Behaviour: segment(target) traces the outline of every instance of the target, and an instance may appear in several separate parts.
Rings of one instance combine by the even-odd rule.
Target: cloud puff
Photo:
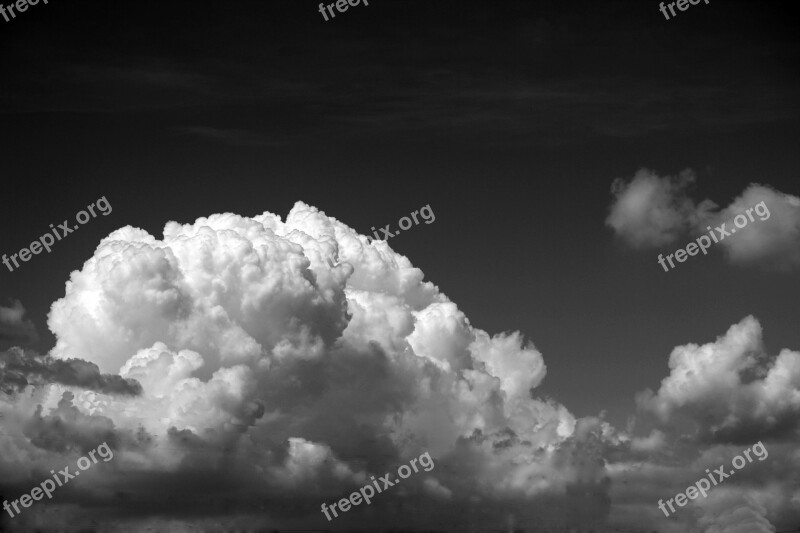
[[[782,438],[800,434],[800,352],[784,349],[775,357],[770,358],[764,353],[761,326],[754,317],[749,316],[733,326],[715,342],[702,345],[692,344],[676,347],[669,357],[670,375],[663,380],[658,392],[646,391],[640,394],[637,400],[640,407],[654,413],[664,423],[676,423],[681,420],[690,420],[705,439],[720,442],[750,443],[761,438]]]
[[[433,470],[416,474],[365,509],[357,508],[339,519],[335,527],[413,527],[415,513],[437,516],[452,529],[485,522],[486,528],[514,517],[522,523],[574,526],[601,522],[609,511],[608,482],[601,452],[609,429],[597,419],[577,419],[558,402],[534,397],[547,372],[541,353],[517,332],[492,335],[479,329],[407,259],[381,241],[373,241],[312,207],[297,202],[285,220],[268,212],[251,218],[221,213],[188,224],[168,223],[160,240],[135,227],[120,228],[104,239],[80,271],[73,272],[63,297],[53,304],[47,322],[58,340],[50,355],[61,362],[77,352],[104,371],[141,383],[142,394],[134,397],[109,396],[87,391],[67,397],[61,384],[21,394],[2,409],[19,423],[1,427],[0,436],[9,453],[0,471],[15,470],[15,458],[47,454],[51,461],[66,460],[73,449],[50,433],[67,422],[93,439],[113,438],[115,459],[108,470],[96,469],[104,490],[75,493],[88,518],[90,509],[115,519],[132,509],[140,510],[140,523],[152,524],[150,513],[188,523],[232,525],[231,515],[253,517],[244,527],[328,527],[319,504],[335,501],[427,451],[437,464]],[[50,515],[30,508],[29,519],[46,521],[68,514],[63,509]],[[480,519],[465,512],[479,501],[487,503]],[[115,493],[123,495],[117,505],[108,502]]]
[[[0,306],[0,349],[8,348],[12,345],[21,346],[26,346],[34,343],[38,341],[38,335],[34,324],[29,320],[24,320],[25,308],[19,301],[14,301],[10,307]]]
[[[705,512],[699,520],[698,525],[703,533],[773,533],[775,530],[770,522],[766,517],[768,507],[761,502],[758,494],[750,494],[725,487],[720,490],[710,493],[707,500],[699,501]]]
[[[779,192],[767,186],[752,184],[747,189],[716,217],[716,223],[728,222],[729,227],[736,216],[744,216],[749,208],[754,220],[748,222],[746,227],[738,231],[735,236],[727,237],[720,242],[730,260],[737,263],[755,263],[779,269],[787,269],[800,266],[800,198]]]
[[[720,240],[719,245],[731,262],[786,270],[800,266],[800,198],[779,192],[768,186],[752,184],[726,208],[720,209],[708,199],[696,204],[687,195],[689,187],[694,181],[694,174],[689,169],[677,177],[660,177],[651,171],[641,168],[629,183],[619,178],[612,183],[613,200],[606,223],[628,245],[635,248],[662,248],[676,243],[679,238],[692,239],[704,233],[713,233],[715,238],[720,234],[713,229],[725,223],[728,231],[735,230]],[[739,221],[735,228],[734,221],[738,215]]]
[[[689,169],[677,176],[659,176],[653,171],[646,169],[640,169],[629,183],[619,177],[612,183],[612,193],[614,197],[606,223],[624,241],[629,245],[636,248],[660,247],[674,242],[696,224],[698,220],[705,219],[707,212],[715,206],[707,200],[697,205],[687,196],[687,190],[695,179],[694,175]]]

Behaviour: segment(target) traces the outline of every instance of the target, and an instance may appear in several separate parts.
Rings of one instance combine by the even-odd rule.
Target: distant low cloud
[[[43,407],[39,405],[31,417],[26,421],[22,427],[23,434],[39,449],[60,453],[65,453],[74,450],[80,450],[84,452],[93,448],[97,442],[108,442],[115,446],[117,439],[113,422],[108,417],[88,415],[84,414],[73,404],[74,396],[73,392],[64,392],[56,407],[51,410],[49,414],[43,415]]]
[[[612,183],[613,198],[609,214],[605,222],[624,243],[637,249],[681,247],[701,234],[710,232],[725,222],[727,230],[734,229],[734,218],[750,211],[751,219],[735,233],[723,238],[711,249],[721,249],[731,263],[753,265],[771,269],[787,270],[800,267],[800,198],[780,192],[766,185],[752,184],[726,208],[720,210],[712,200],[704,200],[698,203],[689,198],[688,192],[695,178],[690,169],[677,176],[659,176],[653,171],[641,168],[629,182],[619,178]]]
[[[694,174],[688,170],[677,176],[659,176],[653,171],[646,169],[640,169],[629,183],[619,177],[612,183],[612,193],[614,197],[606,223],[621,239],[634,248],[654,248],[673,243],[697,223],[699,219],[705,219],[707,212],[716,206],[708,200],[696,205],[687,195],[688,188],[695,180]]]
[[[730,262],[745,264],[756,263],[766,267],[785,270],[800,267],[800,198],[779,192],[768,186],[752,184],[733,203],[717,215],[714,223],[730,222],[736,216],[762,202],[766,208],[767,215],[761,216],[755,215],[755,222],[750,222],[745,230],[738,231],[735,238],[727,238],[720,241]]]
[[[702,509],[703,514],[697,524],[704,533],[714,533],[718,532],[731,533],[773,533],[775,529],[766,517],[769,507],[774,507],[775,502],[768,499],[775,496],[766,491],[755,491],[749,494],[734,487],[725,487],[720,490],[711,492],[706,500],[698,500],[698,506]]]
[[[0,350],[13,345],[22,346],[26,346],[34,343],[38,341],[38,335],[34,324],[29,320],[24,319],[25,309],[21,302],[17,301],[13,301],[11,307],[0,306]]]
[[[133,395],[142,394],[141,386],[136,380],[121,377],[117,375],[101,374],[97,365],[78,359],[56,359],[17,347],[13,347],[9,351],[0,352],[0,391],[11,394],[20,392],[30,385],[39,386],[54,383],[110,394]]]

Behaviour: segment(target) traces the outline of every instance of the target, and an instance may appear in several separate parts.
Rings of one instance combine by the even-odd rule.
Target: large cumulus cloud
[[[609,510],[608,483],[601,451],[610,428],[597,419],[578,420],[553,399],[536,399],[534,391],[547,374],[541,353],[517,331],[492,335],[479,329],[406,258],[381,241],[372,241],[314,208],[298,202],[285,220],[268,212],[251,218],[228,214],[213,215],[190,224],[167,223],[162,239],[128,226],[108,235],[80,271],[73,272],[63,297],[53,304],[47,323],[58,340],[49,356],[64,361],[77,352],[104,371],[141,384],[142,395],[122,397],[87,391],[73,393],[56,383],[4,407],[20,421],[0,434],[12,457],[39,457],[46,451],[65,461],[80,448],[63,444],[77,437],[66,430],[82,424],[115,445],[115,457],[98,488],[84,487],[84,509],[94,509],[92,516],[62,506],[46,515],[32,508],[26,515],[43,521],[66,518],[78,522],[134,509],[147,518],[126,517],[140,525],[169,520],[193,521],[192,514],[222,528],[284,526],[317,527],[426,526],[415,522],[418,511],[437,518],[445,528],[504,523],[586,525],[601,522]],[[374,476],[390,472],[427,450],[435,460],[435,470],[416,475],[366,509],[356,508],[329,525],[319,511],[320,504],[344,497]],[[482,500],[486,505],[480,516],[465,512]],[[166,509],[162,498],[166,486],[174,489]],[[0,472],[12,466],[0,459]]]

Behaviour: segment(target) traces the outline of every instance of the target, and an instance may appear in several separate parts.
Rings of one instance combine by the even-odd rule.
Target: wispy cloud
[[[175,129],[177,133],[195,136],[212,141],[215,141],[232,146],[249,147],[272,147],[284,145],[285,142],[276,140],[256,132],[240,129],[229,129],[212,127],[198,126],[196,127],[180,127]]]

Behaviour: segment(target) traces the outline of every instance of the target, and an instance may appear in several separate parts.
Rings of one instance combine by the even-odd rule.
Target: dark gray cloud
[[[92,449],[100,442],[107,442],[113,446],[116,442],[113,420],[104,416],[86,415],[73,405],[74,394],[70,392],[64,392],[56,408],[52,409],[50,414],[42,416],[43,408],[39,405],[32,417],[24,426],[23,432],[33,445],[41,449],[61,453],[73,450],[78,450],[82,453]]]
[[[15,347],[0,353],[0,391],[8,394],[22,391],[28,385],[36,386],[53,383],[82,388],[109,394],[136,396],[142,394],[142,387],[136,380],[115,375],[101,373],[97,365],[80,359],[55,359],[47,355],[40,355],[33,351]]]
[[[26,346],[34,343],[38,341],[38,334],[35,325],[29,320],[24,320],[25,309],[21,302],[17,301],[13,301],[11,307],[0,306],[0,349],[4,349],[11,345]]]

